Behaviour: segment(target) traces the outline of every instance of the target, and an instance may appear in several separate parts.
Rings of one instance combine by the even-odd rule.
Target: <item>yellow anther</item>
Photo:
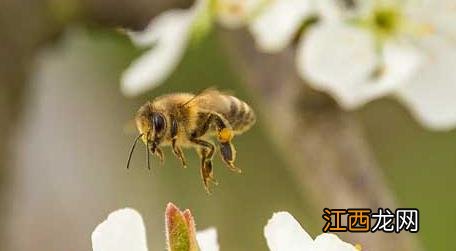
[[[219,132],[218,137],[219,141],[223,143],[231,141],[232,137],[233,139],[233,134],[231,129],[225,128]]]

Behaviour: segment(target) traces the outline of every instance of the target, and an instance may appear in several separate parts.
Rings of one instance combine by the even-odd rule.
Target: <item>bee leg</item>
[[[234,165],[234,161],[236,156],[236,151],[231,141],[234,137],[234,133],[232,129],[228,127],[222,118],[218,115],[214,115],[215,117],[215,121],[217,129],[217,139],[219,143],[220,152],[222,159],[229,168],[231,170],[236,172],[241,173],[241,169],[240,169]]]
[[[212,161],[209,159],[207,159],[207,155],[208,151],[206,148],[200,148],[199,147],[198,152],[201,158],[201,166],[200,170],[203,183],[205,189],[208,194],[212,194],[212,192],[209,187],[209,182],[211,182],[216,185],[218,185],[218,183],[214,176],[212,165]]]
[[[186,161],[181,148],[177,145],[176,146],[178,131],[178,125],[177,120],[173,117],[171,117],[171,127],[170,132],[172,139],[172,148],[173,152],[177,158],[181,161],[183,167],[186,168]]]
[[[164,162],[164,154],[160,147],[159,147],[154,143],[152,143],[149,150],[150,150],[151,154],[158,156],[158,157],[160,161],[162,166],[163,166]]]
[[[209,182],[211,182],[215,185],[219,184],[218,183],[214,177],[212,163],[212,158],[215,150],[215,146],[209,142],[203,140],[197,139],[191,139],[192,142],[200,146],[198,152],[200,156],[201,160],[201,174],[205,190],[210,194],[211,194],[211,192],[209,188]]]
[[[242,170],[234,165],[234,161],[236,153],[235,149],[233,145],[230,141],[226,142],[220,142],[220,153],[222,157],[223,160],[229,168],[231,170],[240,173],[242,172]]]
[[[176,145],[176,139],[173,139],[172,142],[172,148],[173,152],[177,158],[181,161],[182,166],[185,168],[187,167],[186,164],[186,160],[182,150],[180,146]]]
[[[159,157],[161,165],[162,167],[164,164],[164,154],[162,150],[160,149],[162,148],[157,147],[155,150],[155,155],[157,155]]]

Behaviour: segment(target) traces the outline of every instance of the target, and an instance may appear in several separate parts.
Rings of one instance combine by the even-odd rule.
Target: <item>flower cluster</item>
[[[411,110],[412,114],[425,126],[432,129],[452,129],[456,124],[456,19],[456,2],[452,0],[314,0],[197,0],[189,10],[169,10],[156,17],[143,32],[127,32],[136,45],[151,48],[125,71],[122,78],[122,90],[127,95],[136,95],[163,82],[178,64],[188,45],[197,40],[212,27],[215,21],[227,28],[245,27],[250,31],[260,52],[275,53],[287,47],[297,39],[296,60],[296,68],[299,75],[313,88],[330,93],[343,108],[354,109],[374,99],[388,95],[396,97]]]
[[[286,212],[280,212],[274,214],[265,227],[264,232],[268,247],[272,251],[359,251],[361,247],[352,245],[341,240],[335,234],[322,234],[318,236],[313,240],[310,236],[301,226],[292,215]],[[93,251],[148,251],[147,246],[145,228],[142,218],[138,212],[129,208],[118,210],[110,214],[106,220],[97,226],[92,235],[92,245]],[[166,219],[167,251],[219,251],[216,228],[210,228],[202,231],[196,232],[193,217],[188,209],[182,212],[173,204],[169,203],[166,210]]]

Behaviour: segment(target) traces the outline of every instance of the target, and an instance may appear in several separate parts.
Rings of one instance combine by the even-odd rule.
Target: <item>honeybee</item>
[[[127,165],[127,169],[137,141],[141,139],[147,147],[147,166],[150,170],[149,154],[156,155],[163,162],[164,156],[161,146],[171,146],[173,153],[180,161],[183,167],[186,167],[186,160],[181,148],[194,147],[200,157],[200,170],[204,188],[210,194],[209,182],[218,185],[213,173],[212,161],[216,148],[212,140],[216,140],[222,160],[230,170],[240,173],[241,169],[235,166],[236,151],[232,143],[233,136],[243,133],[252,127],[256,120],[255,114],[249,105],[237,98],[214,89],[207,89],[196,95],[188,93],[176,93],[160,96],[140,107],[135,118],[136,125],[139,132],[130,150]]]

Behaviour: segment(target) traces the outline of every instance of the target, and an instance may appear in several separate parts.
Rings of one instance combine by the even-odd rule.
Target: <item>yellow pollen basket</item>
[[[225,128],[223,129],[219,132],[218,137],[219,141],[223,143],[230,141],[231,141],[232,137],[233,139],[233,134],[231,129]]]

